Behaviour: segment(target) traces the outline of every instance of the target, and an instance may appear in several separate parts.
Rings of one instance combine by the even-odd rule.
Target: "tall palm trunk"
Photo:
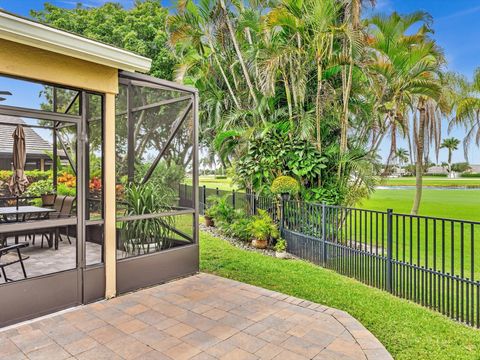
[[[220,4],[224,13],[226,23],[231,39],[233,45],[238,59],[240,64],[251,96],[256,106],[258,107],[259,103],[249,74],[238,43],[233,26],[228,15],[228,11],[224,0],[220,0]],[[263,122],[266,123],[265,119],[262,113],[260,111],[260,115]]]
[[[214,49],[211,39],[209,39],[209,43],[212,50],[214,59],[220,71],[225,83],[237,109],[241,109],[241,106],[234,92],[223,68]]]
[[[412,215],[418,215],[418,213],[422,197],[423,185],[423,170],[424,148],[425,136],[426,114],[425,100],[420,98],[417,108],[420,114],[419,118],[418,133],[415,138],[416,146],[416,185],[414,201],[413,206],[411,212]]]
[[[321,104],[322,82],[322,76],[323,70],[320,61],[317,61],[317,89],[315,106],[316,122],[316,145],[319,152],[323,151],[322,150],[321,127],[321,121],[322,109]]]
[[[448,148],[448,173],[451,174],[452,168],[452,148]]]

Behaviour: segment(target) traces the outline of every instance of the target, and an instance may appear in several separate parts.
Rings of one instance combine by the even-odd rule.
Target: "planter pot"
[[[43,194],[45,195],[41,195],[42,203],[43,206],[53,206],[54,204],[56,195],[54,194]]]
[[[205,221],[205,225],[208,227],[214,227],[214,222],[213,218],[212,218],[208,216],[204,216]]]
[[[252,240],[252,246],[258,249],[266,249],[268,245],[268,240],[261,240],[256,239]]]
[[[275,254],[276,258],[285,259],[287,258],[287,253],[285,252],[275,252]]]

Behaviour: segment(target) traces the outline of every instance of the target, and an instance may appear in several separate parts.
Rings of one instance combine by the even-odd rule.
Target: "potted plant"
[[[26,196],[41,198],[41,205],[53,205],[56,196],[54,190],[52,181],[47,179],[48,180],[42,180],[35,182],[31,183],[28,187],[25,193]],[[39,201],[34,199],[33,203],[37,203]]]
[[[272,183],[271,188],[271,192],[276,195],[280,195],[283,200],[288,200],[290,196],[296,195],[300,191],[300,187],[298,181],[292,177],[288,176],[277,176]]]
[[[251,225],[251,233],[253,238],[252,242],[252,246],[259,249],[265,249],[268,245],[271,240],[278,238],[279,232],[277,226],[265,210],[258,210],[259,213],[254,218]]]
[[[205,221],[207,226],[210,226],[209,224],[213,224],[211,226],[217,226],[221,225],[230,224],[234,220],[235,214],[235,209],[229,203],[228,197],[226,196],[218,197],[220,196],[210,196],[207,200],[209,205],[206,211],[205,216]]]
[[[205,224],[208,227],[215,227],[214,218],[215,209],[212,207],[208,207],[210,208],[206,209],[204,214]]]
[[[275,254],[277,258],[285,259],[287,257],[286,250],[286,241],[283,239],[278,239],[276,243],[274,248],[275,250]]]

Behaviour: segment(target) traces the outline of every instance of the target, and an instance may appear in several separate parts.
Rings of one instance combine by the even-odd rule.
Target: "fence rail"
[[[207,205],[207,199],[210,195],[227,196],[233,207],[243,209],[249,214],[256,214],[258,209],[264,209],[278,222],[282,235],[287,240],[287,251],[301,258],[391,293],[399,297],[410,300],[437,311],[458,321],[480,328],[480,261],[476,260],[480,252],[480,222],[440,218],[396,213],[392,210],[380,211],[302,202],[294,200],[281,201],[271,197],[259,196],[254,193],[232,192],[200,187],[200,211],[203,215]],[[191,200],[191,187],[180,185],[180,199]]]

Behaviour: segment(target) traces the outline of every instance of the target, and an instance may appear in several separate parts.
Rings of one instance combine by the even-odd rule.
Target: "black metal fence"
[[[255,214],[259,208],[266,210],[278,221],[283,236],[287,242],[287,251],[299,257],[394,294],[435,310],[456,320],[480,328],[480,258],[476,255],[480,253],[480,222],[458,220],[396,213],[392,210],[380,211],[307,203],[294,200],[280,201],[271,197],[260,197],[253,193],[231,192],[200,187],[201,214],[206,208],[206,200],[209,195],[227,196],[235,208],[242,208],[249,214]],[[180,189],[180,198],[192,193],[187,189]]]

